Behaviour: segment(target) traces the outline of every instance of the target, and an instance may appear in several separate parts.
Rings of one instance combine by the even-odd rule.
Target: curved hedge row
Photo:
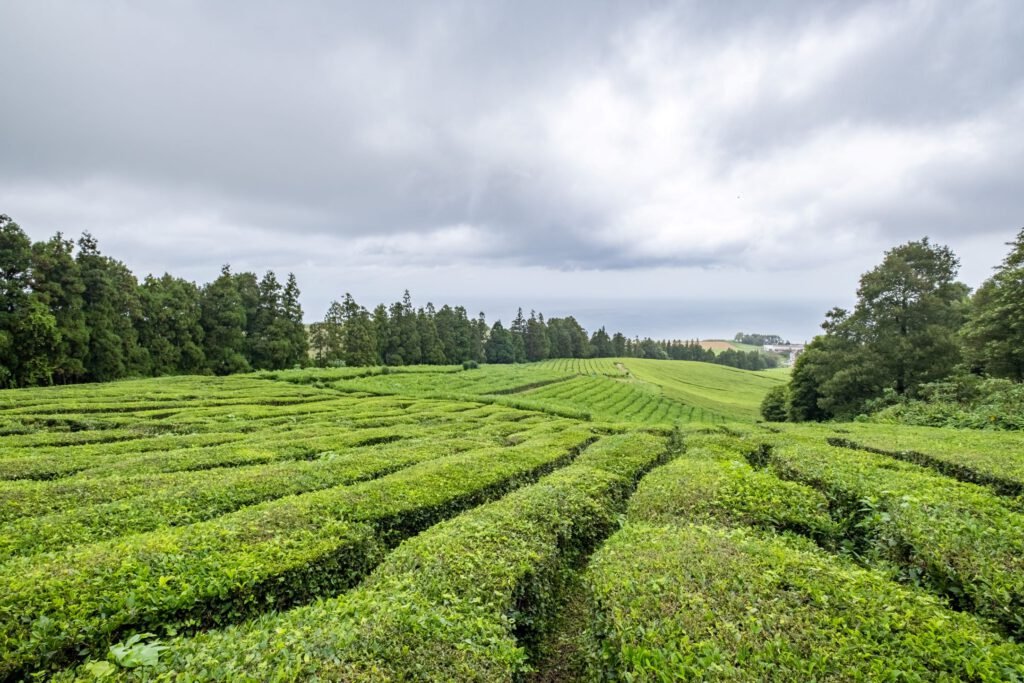
[[[1012,635],[1024,635],[1024,515],[1011,510],[999,496],[984,487],[959,482],[929,470],[880,455],[780,437],[770,459],[771,467],[783,477],[813,486],[826,493],[835,512],[850,517],[865,561],[897,563],[909,581],[921,582],[959,606],[997,622]]]
[[[879,574],[840,563],[806,546],[781,537],[759,536],[745,530],[686,525],[666,526],[631,523],[612,537],[594,556],[587,573],[593,596],[595,620],[590,648],[594,679],[661,681],[687,680],[804,682],[811,680],[876,681],[1012,681],[1024,679],[1024,649],[990,634],[976,618],[949,610],[934,598],[896,585]]]
[[[568,574],[613,527],[636,478],[665,456],[664,440],[645,435],[612,436],[587,449],[572,465],[506,497],[435,526],[394,550],[360,587],[336,599],[325,600],[278,615],[268,615],[246,625],[170,641],[156,668],[119,670],[113,662],[94,662],[60,678],[90,677],[91,672],[102,671],[123,679],[268,681],[347,680],[511,681],[527,670],[529,645],[547,631]]]
[[[418,464],[374,481],[279,499],[208,521],[75,548],[61,554],[17,559],[7,564],[0,579],[0,677],[10,677],[30,669],[64,661],[74,653],[87,653],[130,631],[155,631],[227,623],[269,608],[280,608],[348,587],[374,564],[384,548],[460,511],[496,497],[568,462],[589,439],[587,430],[572,428],[513,447],[482,449]]]
[[[718,524],[728,526],[749,526],[800,533],[826,545],[834,544],[841,530],[830,516],[826,497],[815,489],[798,483],[781,480],[771,472],[753,469],[743,458],[738,448],[731,452],[709,448],[689,448],[684,456],[648,475],[632,498],[629,508],[629,519],[658,523],[690,522]]]
[[[417,439],[384,445],[329,452],[313,461],[289,461],[254,467],[228,468],[215,474],[204,472],[177,478],[174,484],[119,501],[92,505],[81,504],[61,512],[39,516],[27,516],[0,527],[0,563],[12,557],[51,551],[171,526],[180,526],[211,519],[247,506],[287,496],[349,484],[380,477],[417,463],[467,450],[477,444],[455,440]],[[119,486],[121,481],[115,480],[111,487]]]

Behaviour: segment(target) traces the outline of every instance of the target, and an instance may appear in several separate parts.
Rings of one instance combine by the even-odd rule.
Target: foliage
[[[872,419],[883,422],[898,422],[912,425],[961,428],[1017,430],[1024,429],[1024,385],[1005,379],[983,379],[976,376],[955,375],[943,381],[925,384],[919,388],[918,398],[901,400],[882,409],[873,415]]]
[[[1024,678],[1024,656],[1018,646],[995,637],[975,618],[949,610],[936,600],[893,584],[883,576],[832,559],[805,544],[750,532],[684,524],[665,527],[636,521],[614,535],[596,555],[586,573],[592,593],[594,623],[591,629],[591,680],[726,680],[730,681],[885,680],[956,680],[1006,681]]]
[[[966,356],[973,367],[995,377],[1007,378],[1017,382],[1024,382],[1024,228],[1009,245],[1012,249],[997,269],[995,275],[984,283],[973,297],[969,319],[963,330]]]
[[[967,287],[955,280],[960,263],[948,247],[932,244],[926,238],[896,247],[887,252],[882,263],[861,277],[855,310],[832,309],[823,325],[826,334],[813,340],[794,367],[790,393],[790,417],[795,420],[849,419],[863,412],[870,400],[879,398],[888,388],[900,396],[916,396],[920,385],[948,376],[961,358],[956,336],[965,316]]]
[[[771,388],[766,394],[760,405],[761,416],[768,422],[785,422],[788,416],[789,391],[786,386],[781,385]]]

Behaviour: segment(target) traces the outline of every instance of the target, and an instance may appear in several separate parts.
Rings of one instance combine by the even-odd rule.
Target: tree
[[[593,350],[593,355],[598,358],[611,357],[615,354],[613,343],[604,326],[595,331],[590,340],[590,344]]]
[[[488,363],[502,364],[515,363],[515,354],[513,336],[511,332],[505,329],[499,319],[491,328],[489,336],[485,346],[486,359]]]
[[[238,286],[238,280],[231,274],[230,266],[224,265],[221,271],[221,275],[203,288],[201,307],[201,323],[204,333],[204,351],[209,369],[216,374],[221,375],[248,371],[250,366],[246,357],[246,336],[247,310]]]
[[[436,313],[433,304],[428,302],[426,309],[418,309],[417,314],[417,329],[420,342],[420,350],[421,362],[426,364],[441,365],[446,363],[446,357],[435,322]]]
[[[199,374],[206,370],[206,358],[203,350],[202,307],[200,291],[196,284],[165,273],[161,278],[147,276],[139,288],[140,315],[136,325],[140,345],[146,352],[148,363],[146,373],[154,376],[174,374]]]
[[[526,360],[533,362],[544,360],[549,357],[550,345],[548,337],[548,330],[542,315],[532,311],[530,317],[526,322],[525,340],[525,348]]]
[[[0,387],[19,386],[17,379],[19,359],[18,331],[22,323],[18,319],[19,313],[28,306],[31,258],[31,242],[19,225],[6,215],[0,215]]]
[[[786,385],[779,385],[769,390],[762,400],[760,407],[760,411],[763,418],[769,422],[785,422],[788,414],[787,411],[788,391]]]
[[[351,294],[346,293],[341,306],[341,310],[343,321],[343,332],[344,362],[350,366],[364,366],[375,365],[377,361],[375,332],[373,322],[368,311],[357,304]]]
[[[148,363],[143,349],[138,345],[135,321],[139,316],[138,282],[132,272],[122,263],[99,253],[97,241],[87,232],[78,241],[77,261],[84,286],[83,301],[86,322],[89,332],[88,348],[84,361],[87,378],[93,381],[107,381],[131,375],[144,373]]]
[[[882,263],[862,276],[857,293],[857,304],[851,313],[838,308],[830,311],[823,326],[825,334],[816,338],[797,361],[790,383],[790,413],[793,420],[849,419],[864,411],[870,401],[891,392],[896,396],[914,396],[921,385],[947,376],[961,359],[956,336],[963,321],[968,288],[955,280],[959,261],[948,247],[932,244],[925,238],[887,251]]]
[[[49,240],[32,244],[31,289],[48,308],[54,317],[60,338],[53,367],[53,380],[60,385],[80,381],[85,375],[84,359],[88,351],[89,333],[86,321],[83,298],[85,287],[80,268],[74,257],[74,243],[58,233]]]
[[[304,316],[300,301],[300,292],[295,275],[290,272],[287,277],[282,299],[282,323],[284,327],[283,335],[287,342],[287,352],[283,367],[289,367],[308,364],[309,343],[304,320]]]
[[[333,300],[321,325],[321,333],[322,357],[324,365],[331,365],[344,362],[345,352],[344,332],[345,314],[344,304]],[[346,297],[351,296],[346,293]]]
[[[514,363],[521,363],[526,361],[526,351],[525,338],[527,330],[527,324],[521,307],[519,307],[516,317],[511,324],[510,329],[514,359]]]
[[[962,331],[966,355],[973,369],[995,377],[1007,378],[1017,382],[1024,382],[1024,229],[1020,229],[1014,241],[1007,243],[1011,248],[994,275],[981,286],[973,297],[968,321]]]

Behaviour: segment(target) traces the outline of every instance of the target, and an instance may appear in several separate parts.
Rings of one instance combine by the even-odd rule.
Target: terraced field
[[[503,367],[300,370],[225,378],[188,377],[0,393],[0,680],[276,681],[921,680],[1024,680],[1024,465],[1023,437],[870,424],[764,426],[755,421],[759,398],[783,377],[695,363],[592,358]]]

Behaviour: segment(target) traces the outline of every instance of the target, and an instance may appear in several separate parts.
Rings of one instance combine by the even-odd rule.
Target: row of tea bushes
[[[815,680],[874,681],[1018,681],[1024,679],[1024,649],[998,637],[972,616],[952,611],[932,597],[895,584],[882,575],[843,563],[793,539],[737,529],[681,524],[664,526],[633,522],[611,538],[594,557],[586,574],[592,595],[594,622],[591,627],[592,680],[676,681],[685,680],[806,682]]]
[[[908,580],[919,581],[963,608],[995,621],[1013,635],[1024,635],[1024,516],[1008,507],[1004,499],[984,487],[963,483],[921,467],[876,454],[825,445],[817,441],[780,437],[770,457],[770,467],[782,477],[816,487],[828,497],[834,513],[848,516],[866,561],[895,562]]]
[[[493,682],[518,680],[528,668],[531,646],[544,636],[560,603],[567,576],[615,526],[636,479],[666,456],[664,440],[650,435],[632,434],[607,437],[586,450],[573,464],[529,486],[429,529],[395,549],[361,586],[345,595],[227,629],[169,641],[157,666],[136,670],[118,668],[114,661],[95,661],[57,679],[89,678],[97,672],[110,673],[115,679],[290,681],[319,680],[374,681],[404,680]]]
[[[753,470],[739,457],[751,455],[748,444],[726,438],[702,447],[690,447],[685,456],[648,474],[630,503],[627,525],[597,552],[585,574],[591,597],[592,624],[586,639],[592,678],[612,680],[733,680],[737,681],[878,680],[962,680],[1003,681],[1024,679],[1024,650],[992,632],[984,620],[952,611],[936,597],[893,583],[886,574],[857,567],[851,561],[829,554],[803,537],[775,534],[766,529],[795,530],[828,545],[850,529],[831,521],[825,496],[802,484],[781,481],[769,470]]]
[[[299,494],[377,478],[417,463],[471,449],[479,444],[471,440],[421,438],[378,446],[330,451],[313,460],[276,462],[268,465],[189,473],[147,493],[112,502],[69,506],[63,511],[40,516],[27,516],[0,526],[0,563],[14,556],[35,554],[171,526],[180,526],[211,519],[244,507],[290,495]],[[105,477],[92,481],[102,484],[111,478]]]
[[[384,548],[461,511],[494,498],[570,461],[591,438],[587,430],[571,428],[512,447],[481,449],[425,462],[373,481],[278,499],[208,521],[75,548],[64,553],[11,560],[0,577],[0,677],[61,662],[76,653],[88,653],[131,631],[162,631],[232,622],[267,609],[280,608],[348,588],[374,564]]]

